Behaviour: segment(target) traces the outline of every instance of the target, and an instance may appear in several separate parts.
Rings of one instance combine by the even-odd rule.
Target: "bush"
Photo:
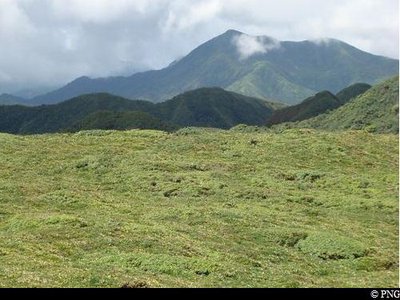
[[[133,281],[135,282],[130,283],[132,282],[125,283],[120,287],[122,288],[148,288],[151,286],[145,281]]]
[[[300,250],[304,253],[316,256],[325,260],[328,259],[352,259],[362,257],[367,254],[367,249],[359,242],[353,239],[339,235],[330,233],[316,233],[309,236],[305,239],[298,242],[296,246]]]
[[[282,246],[293,247],[301,241],[307,238],[308,234],[304,232],[292,232],[283,236],[278,240],[278,244]]]

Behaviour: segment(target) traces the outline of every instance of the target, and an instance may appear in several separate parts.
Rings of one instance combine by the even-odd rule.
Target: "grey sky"
[[[61,85],[79,76],[86,75],[93,77],[130,74],[138,70],[161,68],[187,53],[200,44],[228,29],[234,29],[253,35],[267,35],[280,40],[299,40],[329,37],[345,41],[361,49],[375,54],[398,58],[399,40],[399,0],[282,0],[278,1],[258,0],[81,0],[0,0],[0,93],[46,86]]]

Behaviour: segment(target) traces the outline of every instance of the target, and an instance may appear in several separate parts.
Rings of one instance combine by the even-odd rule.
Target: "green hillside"
[[[277,124],[285,122],[291,122],[295,121],[304,120],[320,114],[325,112],[330,109],[334,109],[340,106],[341,102],[336,96],[331,93],[327,91],[323,91],[313,96],[308,98],[299,104],[297,105],[286,107],[280,110],[275,111],[269,119],[268,118],[267,124],[270,125]]]
[[[399,111],[399,76],[393,78],[375,86],[368,90],[368,91],[335,110],[308,120],[295,124],[293,126],[315,128],[329,130],[354,129],[364,129],[373,132],[385,132],[398,133],[399,127],[398,115]]]
[[[343,104],[347,103],[347,102],[353,98],[358,96],[364,93],[369,89],[371,88],[371,85],[363,83],[357,83],[355,84],[350,86],[337,93],[336,96],[340,101]]]
[[[0,133],[0,287],[326,287],[397,287],[399,279],[398,216],[398,135],[359,132],[332,133],[309,130],[287,130],[279,134],[187,128],[172,134],[159,131],[83,131],[78,133],[19,136]]]
[[[266,98],[266,97],[292,104],[297,102],[315,93],[315,91],[309,88],[294,83],[286,78],[284,72],[281,72],[279,66],[274,66],[270,63],[261,61],[257,61],[252,64],[252,69],[247,72],[248,73],[228,86],[226,90],[231,90],[244,95],[261,98]]]
[[[36,107],[14,106],[0,106],[0,132],[27,134],[37,133],[60,132],[83,129],[130,129],[134,128],[170,130],[177,127],[190,126],[229,128],[241,123],[251,125],[263,125],[274,109],[281,108],[281,104],[266,101],[241,95],[218,88],[203,88],[182,94],[162,103],[156,104],[146,101],[124,99],[124,98],[104,93],[83,95],[55,105],[44,105]]]
[[[274,111],[270,118],[268,119],[267,123],[269,126],[275,124],[305,120],[317,116],[326,112],[337,108],[346,103],[351,99],[367,91],[371,86],[367,84],[357,83],[346,88],[334,95],[328,91],[320,92],[313,96],[306,99],[299,104],[286,107]]]
[[[153,108],[154,104],[144,101],[133,101],[119,97],[102,93],[104,94],[98,94],[84,95],[56,105],[45,105],[36,107],[14,106],[0,106],[0,132],[18,133],[25,134],[65,131],[78,122],[81,121],[90,114],[95,112],[104,110],[120,112],[121,111],[139,111],[148,112]]]
[[[182,126],[194,126],[223,128],[227,129],[238,124],[259,125],[263,124],[272,113],[276,107],[273,103],[258,99],[245,96],[231,92],[227,92],[220,88],[202,88],[179,95],[168,101],[156,105],[157,109],[156,115],[163,119]]]

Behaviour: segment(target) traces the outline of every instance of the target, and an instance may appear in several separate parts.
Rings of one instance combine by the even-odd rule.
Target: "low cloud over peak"
[[[264,54],[272,50],[280,48],[280,42],[274,39],[269,38],[262,36],[253,36],[245,34],[241,34],[233,37],[232,41],[236,48],[240,56],[240,59],[246,59],[256,54]]]
[[[316,38],[318,39],[313,39],[309,41],[317,45],[329,45],[335,43],[339,43],[340,41],[336,39],[328,38]]]

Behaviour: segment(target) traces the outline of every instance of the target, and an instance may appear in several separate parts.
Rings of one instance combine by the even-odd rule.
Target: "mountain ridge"
[[[58,104],[29,107],[16,105],[8,106],[0,106],[0,131],[4,132],[25,134],[53,132],[85,129],[93,129],[94,123],[102,129],[122,128],[124,123],[128,129],[136,125],[143,129],[173,129],[188,126],[214,127],[227,129],[241,123],[252,125],[262,125],[267,117],[280,105],[255,98],[245,96],[224,90],[218,88],[202,88],[184,93],[164,102],[156,104],[142,100],[131,100],[105,93],[89,94],[79,96]],[[100,111],[104,114],[97,113],[97,117],[104,117],[104,121],[95,119],[96,115],[88,116]],[[131,119],[136,116],[143,122]],[[136,112],[131,114],[125,112]]]
[[[299,42],[283,41],[274,41],[280,45],[273,46],[269,45],[273,39],[266,36],[251,36],[235,30],[230,30],[198,46],[185,56],[174,63],[162,69],[141,72],[125,77],[121,76],[92,79],[88,77],[79,77],[57,90],[31,99],[32,104],[48,104],[57,103],[82,94],[104,92],[121,96],[130,99],[143,99],[155,102],[160,102],[186,91],[204,87],[216,86],[249,96],[274,100],[294,104],[322,90],[330,90],[334,93],[356,82],[363,82],[374,84],[386,78],[398,73],[398,60],[383,57],[367,53],[341,41],[332,39],[322,42],[303,41]],[[247,40],[257,43],[265,49],[251,55],[244,60],[240,58],[239,46],[247,48]],[[241,38],[245,38],[243,43],[237,43]]]
[[[399,134],[399,75],[394,77],[372,87],[365,92],[354,98],[336,109],[302,121],[298,122],[278,124],[274,126],[284,128],[312,128],[324,130],[365,130],[370,132],[383,133],[390,133]]]
[[[0,95],[0,105],[16,105],[14,104],[28,105],[29,103],[27,99],[20,97],[8,93],[4,93]]]

